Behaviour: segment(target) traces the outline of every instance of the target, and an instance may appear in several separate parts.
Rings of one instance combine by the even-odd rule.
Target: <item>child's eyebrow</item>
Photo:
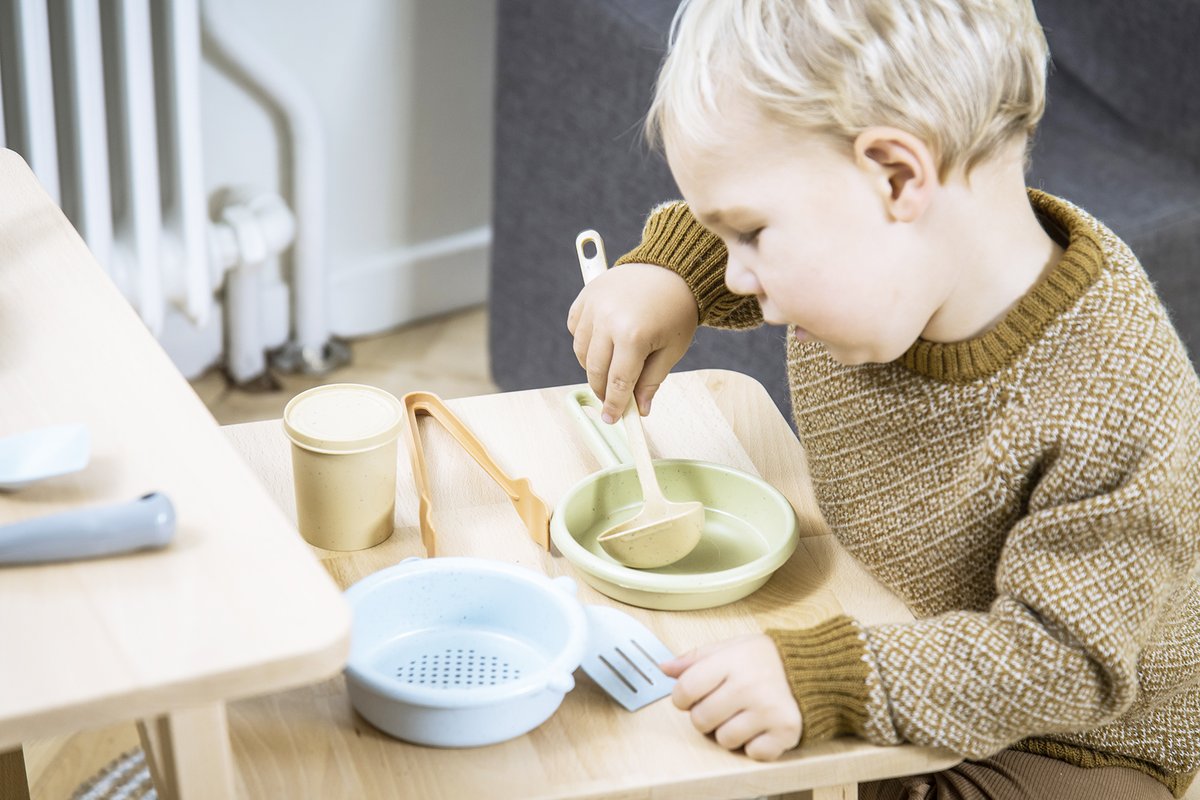
[[[712,227],[724,223],[728,224],[730,219],[737,220],[752,217],[754,213],[748,208],[737,206],[726,209],[718,209],[699,211],[693,210],[693,214],[699,222],[707,227]]]

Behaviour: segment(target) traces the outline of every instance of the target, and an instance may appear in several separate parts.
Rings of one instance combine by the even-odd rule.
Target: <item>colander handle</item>
[[[546,688],[554,692],[565,694],[573,689],[575,685],[575,681],[573,675],[563,672],[555,672],[548,676],[546,683]]]

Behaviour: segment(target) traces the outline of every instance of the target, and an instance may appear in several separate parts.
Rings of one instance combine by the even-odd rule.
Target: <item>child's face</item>
[[[726,283],[731,292],[756,296],[767,323],[793,323],[799,337],[820,340],[835,359],[845,364],[891,361],[900,356],[919,336],[948,294],[950,283],[924,245],[920,219],[903,223],[892,216],[886,201],[893,189],[876,162],[856,158],[850,147],[840,148],[823,137],[786,132],[758,117],[734,116],[720,145],[705,149],[667,146],[667,156],[676,181],[696,218],[724,241],[729,251]]]

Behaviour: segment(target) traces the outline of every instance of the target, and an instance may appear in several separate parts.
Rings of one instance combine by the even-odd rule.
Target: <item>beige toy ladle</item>
[[[659,485],[649,451],[636,402],[631,398],[622,418],[643,495],[643,507],[634,517],[600,534],[596,540],[608,554],[621,563],[632,568],[645,569],[667,566],[687,556],[700,542],[705,521],[703,504],[699,501],[675,502],[666,499]],[[608,269],[601,236],[591,229],[580,233],[576,241],[577,253],[585,285]],[[595,248],[595,254],[589,257],[584,250],[589,243]]]

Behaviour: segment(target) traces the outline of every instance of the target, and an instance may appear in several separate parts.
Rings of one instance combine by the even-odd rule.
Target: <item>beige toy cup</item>
[[[292,443],[292,458],[299,532],[312,545],[331,550],[348,551],[373,547],[388,538],[393,530],[397,472],[397,440],[405,420],[404,406],[392,394],[372,386],[356,384],[333,384],[310,389],[295,396],[286,406],[283,417],[284,430]]]

